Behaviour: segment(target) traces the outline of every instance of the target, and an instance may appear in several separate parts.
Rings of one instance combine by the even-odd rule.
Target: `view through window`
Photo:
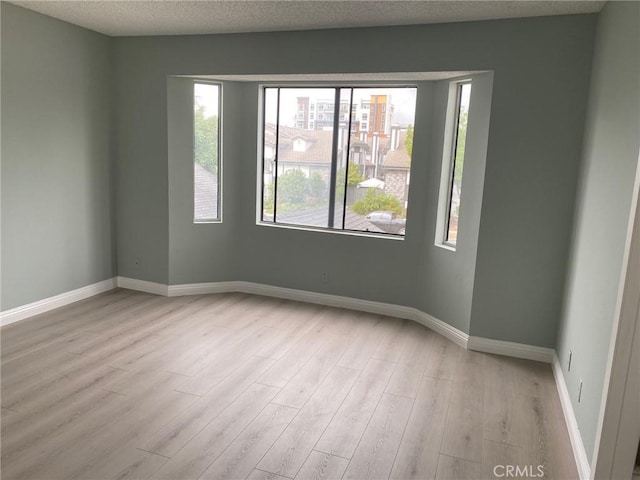
[[[194,222],[201,222],[215,221],[220,219],[220,147],[220,84],[194,83],[194,205]]]
[[[262,212],[261,221],[281,224],[398,235],[405,235],[405,230],[415,115],[416,86],[393,87],[264,87]]]
[[[450,166],[450,176],[447,219],[447,223],[445,233],[445,243],[455,246],[457,241],[458,233],[458,225],[462,187],[462,178],[463,174],[469,106],[470,102],[471,83],[462,83],[457,85],[455,128],[454,141]]]

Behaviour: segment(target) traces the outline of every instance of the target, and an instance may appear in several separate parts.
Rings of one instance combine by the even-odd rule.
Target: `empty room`
[[[0,1],[1,31],[1,329],[0,479],[5,480],[141,480],[518,479],[640,479],[640,5],[637,1],[305,1],[299,0],[103,1],[17,1]]]

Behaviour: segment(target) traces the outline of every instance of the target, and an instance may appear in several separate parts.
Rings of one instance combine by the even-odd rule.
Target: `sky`
[[[194,102],[196,106],[201,105],[205,106],[204,116],[206,118],[217,115],[219,110],[219,86],[214,84],[194,83]]]
[[[386,94],[391,96],[391,102],[395,108],[393,122],[402,126],[413,125],[415,120],[416,96],[416,87],[387,87],[385,88],[353,88],[353,103],[359,103],[362,99],[367,99],[372,95]],[[297,97],[308,97],[320,100],[335,100],[335,92],[334,88],[280,88],[280,124],[293,127],[295,123],[295,117],[297,105]],[[214,84],[200,83],[194,83],[194,99],[196,105],[204,105],[206,118],[218,114],[219,98],[219,86]],[[276,123],[276,89],[268,89],[265,97],[267,122]],[[471,84],[462,87],[461,98],[461,106],[463,110],[468,110],[471,90]],[[347,99],[350,93],[348,89],[342,89],[341,99]]]
[[[384,88],[353,88],[353,103],[359,103],[364,99],[369,99],[372,94],[391,94],[391,103],[395,106],[393,122],[402,126],[409,124],[414,124],[415,113],[416,87],[386,87]],[[297,103],[297,97],[308,97],[318,100],[335,100],[335,88],[280,88],[280,124],[288,126],[294,126]],[[265,100],[266,106],[267,122],[276,123],[276,109],[277,95],[275,89],[267,89]],[[341,93],[341,99],[349,99],[350,89],[344,89]]]
[[[353,100],[355,104],[376,94],[386,94],[391,95],[391,103],[395,106],[393,123],[403,126],[414,123],[415,115],[416,87],[383,87],[379,88],[353,88]],[[303,97],[307,96],[313,99],[334,101],[336,91],[332,88],[281,88],[281,97],[280,124],[294,127],[297,104],[297,97]],[[206,118],[218,114],[219,100],[219,86],[214,84],[194,83],[194,97],[196,105],[204,105]],[[267,89],[266,102],[267,121],[272,123],[276,122],[276,89]],[[348,99],[351,89],[342,89],[341,98]],[[463,104],[468,104],[468,93],[463,88]]]

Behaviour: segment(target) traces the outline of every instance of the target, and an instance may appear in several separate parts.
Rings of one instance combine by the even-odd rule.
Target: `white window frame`
[[[192,82],[192,102],[195,102],[195,88],[196,84],[218,86],[218,149],[218,168],[217,179],[218,183],[217,190],[217,217],[209,219],[196,219],[195,212],[195,169],[193,169],[193,175],[192,179],[193,191],[192,199],[193,215],[193,224],[210,224],[223,222],[223,151],[223,84],[219,82],[203,80],[195,78]],[[192,112],[192,129],[193,147],[192,161],[195,165],[195,114]]]
[[[474,85],[471,78],[450,81],[449,87],[445,125],[443,152],[439,193],[435,245],[452,251],[456,251],[458,240],[454,243],[447,240],[452,194],[455,159],[458,129],[459,110],[462,86],[466,84]],[[462,185],[461,191],[460,208],[462,205]],[[458,220],[460,226],[461,207]],[[464,174],[462,181],[464,184]]]
[[[404,241],[407,234],[397,234],[330,228],[265,221],[262,218],[262,204],[264,196],[263,157],[265,108],[265,88],[272,88],[401,88],[415,88],[418,95],[420,90],[417,84],[412,82],[403,83],[393,82],[389,83],[379,82],[348,82],[344,83],[337,81],[328,83],[316,82],[300,83],[296,82],[288,83],[261,83],[257,86],[259,91],[258,106],[258,140],[256,190],[256,225],[272,228],[282,228],[294,230],[311,231],[341,235],[360,236]],[[317,102],[318,106],[317,111],[321,111],[322,102]],[[419,105],[416,99],[416,112]],[[317,121],[322,114],[318,113]]]

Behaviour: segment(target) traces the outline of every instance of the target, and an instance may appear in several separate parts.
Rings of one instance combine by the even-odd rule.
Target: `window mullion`
[[[339,130],[340,89],[335,87],[334,110],[333,128],[332,149],[330,177],[329,203],[328,222],[328,228],[334,228],[335,212],[335,194],[337,171],[337,165]]]
[[[349,118],[347,130],[346,162],[345,169],[344,189],[343,208],[342,229],[345,229],[347,203],[348,187],[349,170],[350,156],[351,132],[352,123],[353,105],[353,93],[354,89],[352,88],[350,89],[349,112],[348,111]]]
[[[274,193],[273,218],[273,222],[276,223],[277,217],[277,195],[278,190],[277,186],[278,180],[278,165],[279,143],[279,134],[280,112],[280,88],[277,88],[277,104],[276,115],[275,136],[274,169]]]
[[[449,233],[451,218],[451,209],[453,198],[453,193],[455,177],[455,167],[456,159],[459,128],[461,93],[461,85],[458,85],[456,89],[456,110],[454,124],[454,133],[451,158],[449,186],[449,193],[447,201],[447,206],[445,230],[444,235],[445,233],[444,241],[449,243]]]

